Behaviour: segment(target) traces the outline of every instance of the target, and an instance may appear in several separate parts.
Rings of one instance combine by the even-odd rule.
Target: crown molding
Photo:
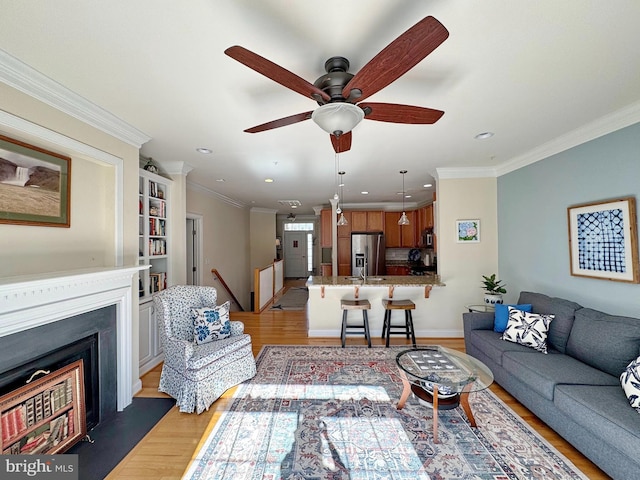
[[[498,176],[503,175],[541,160],[615,131],[640,122],[640,101],[639,101],[569,132],[526,153],[496,167]]]
[[[192,182],[188,181],[186,183],[188,189],[199,192],[228,204],[237,208],[245,208],[247,205],[244,203],[231,198],[214,191],[208,188]]]
[[[259,207],[252,207],[250,210],[250,212],[262,213],[269,214],[277,214],[278,210],[270,209]]]
[[[186,175],[195,168],[185,162],[181,161],[156,161],[168,174],[173,175]]]
[[[478,178],[497,177],[496,167],[464,167],[446,168],[436,168],[435,178],[436,180],[449,179],[472,178]]]
[[[5,84],[57,109],[122,141],[139,149],[142,145],[150,140],[149,136],[112,114],[77,94],[9,54],[0,48],[0,81]]]

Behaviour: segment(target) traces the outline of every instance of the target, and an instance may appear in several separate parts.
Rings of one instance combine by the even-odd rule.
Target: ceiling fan
[[[392,83],[416,65],[448,38],[449,32],[435,17],[427,16],[394,40],[371,60],[355,75],[348,73],[349,61],[343,57],[333,57],[325,62],[326,74],[318,78],[313,84],[278,65],[240,46],[233,46],[225,50],[225,54],[259,73],[292,90],[314,100],[321,106],[317,109],[274,120],[245,130],[249,133],[256,133],[289,125],[313,118],[318,125],[330,134],[331,142],[336,153],[348,151],[351,147],[352,135],[351,130],[363,119],[406,124],[433,124],[443,116],[443,111],[416,106],[362,101]]]

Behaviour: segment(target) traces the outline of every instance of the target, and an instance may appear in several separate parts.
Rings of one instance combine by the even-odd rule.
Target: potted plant
[[[485,291],[484,301],[486,305],[502,304],[503,300],[502,295],[507,293],[504,285],[502,280],[496,280],[496,275],[495,273],[490,276],[482,275],[483,279],[482,283]]]

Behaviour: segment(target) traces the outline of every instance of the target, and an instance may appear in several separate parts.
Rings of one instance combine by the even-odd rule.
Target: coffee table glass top
[[[397,354],[396,359],[397,366],[406,374],[408,381],[422,386],[434,383],[443,388],[441,393],[461,393],[464,387],[468,393],[482,390],[490,386],[493,382],[493,374],[487,366],[477,359],[459,351],[436,345],[426,345],[404,350]]]

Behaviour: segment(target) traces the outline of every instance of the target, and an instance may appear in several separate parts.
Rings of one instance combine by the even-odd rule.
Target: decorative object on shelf
[[[457,243],[480,243],[480,220],[476,219],[471,220],[456,220],[456,233]]]
[[[26,225],[60,227],[70,228],[70,190],[71,158],[16,140],[0,135],[0,169],[5,177],[0,183],[11,185],[5,192],[7,197],[3,203],[8,210],[0,210],[0,223]]]
[[[155,174],[158,174],[159,170],[157,165],[153,162],[153,158],[149,157],[147,162],[144,166],[143,168],[148,171]]]
[[[627,197],[608,201],[577,205],[568,207],[569,241],[571,275],[634,283],[640,283],[639,271],[637,227],[635,197]]]
[[[502,295],[508,293],[504,287],[506,286],[502,280],[496,280],[496,275],[495,273],[490,276],[482,275],[483,279],[482,283],[485,291],[484,302],[489,305],[502,304],[503,300]]]
[[[406,215],[404,202],[405,196],[405,175],[407,172],[407,170],[402,170],[398,173],[402,174],[402,214],[399,220],[398,221],[398,225],[410,225],[410,221]]]

